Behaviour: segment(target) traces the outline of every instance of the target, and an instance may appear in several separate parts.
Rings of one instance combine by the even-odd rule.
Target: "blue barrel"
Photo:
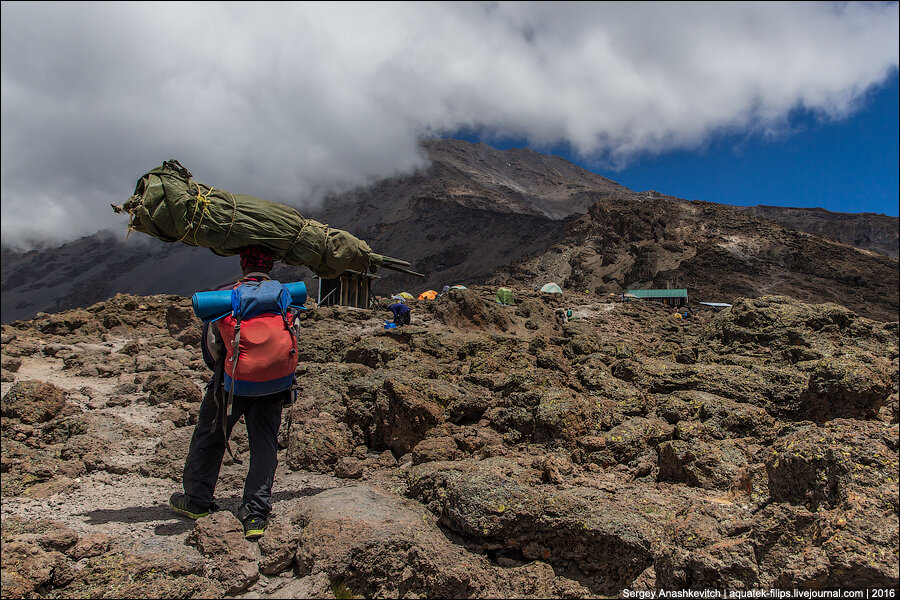
[[[192,305],[194,313],[202,322],[214,321],[231,313],[231,289],[195,293],[192,297]],[[292,298],[291,306],[304,309],[307,298],[307,289],[303,282],[284,283]]]

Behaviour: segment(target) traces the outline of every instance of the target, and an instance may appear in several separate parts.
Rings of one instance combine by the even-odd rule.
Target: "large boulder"
[[[808,388],[802,396],[804,416],[810,420],[818,422],[836,418],[850,418],[869,419],[874,418],[891,393],[891,375],[887,364],[866,364],[858,360],[851,360],[845,357],[819,360],[810,373]]]
[[[490,568],[485,558],[469,554],[428,525],[431,518],[414,504],[397,499],[365,486],[327,490],[306,499],[299,509],[303,524],[296,556],[296,566],[301,577],[323,573],[348,592],[366,597],[382,597],[397,589],[427,597],[445,597],[466,598],[496,595],[496,588],[492,586]]]
[[[429,430],[444,421],[444,409],[440,403],[444,389],[438,382],[434,382],[399,377],[386,379],[382,389],[378,392],[374,409],[373,446],[390,448],[398,456],[408,453],[425,437]]]
[[[611,594],[631,585],[654,561],[654,548],[662,535],[661,523],[652,517],[653,513],[673,510],[667,506],[673,501],[664,494],[651,493],[639,488],[618,486],[604,490],[576,487],[557,489],[542,484],[543,472],[520,466],[506,458],[497,457],[478,461],[433,462],[412,467],[408,474],[409,494],[428,506],[437,515],[443,525],[485,551],[504,552],[527,561],[538,560],[546,562],[559,569],[576,571],[594,593]],[[618,496],[630,497],[629,506],[617,501]]]
[[[195,546],[201,554],[211,562],[210,577],[221,585],[227,595],[234,595],[246,591],[259,577],[257,560],[251,543],[244,538],[242,523],[229,511],[218,511],[198,520],[188,539],[188,543]]]
[[[20,419],[23,423],[37,424],[49,421],[60,413],[66,405],[66,391],[52,384],[39,381],[21,381],[15,383],[11,388],[2,398],[2,416]]]
[[[709,443],[696,440],[688,442],[681,440],[670,440],[658,445],[658,480],[704,488],[727,490],[739,479],[742,469],[748,466],[748,456],[732,440],[719,440]]]
[[[294,470],[306,469],[321,472],[332,472],[341,459],[352,455],[356,445],[350,430],[343,422],[337,421],[333,415],[323,412],[316,417],[305,419],[299,423],[292,423],[287,445],[286,456],[287,465]]]

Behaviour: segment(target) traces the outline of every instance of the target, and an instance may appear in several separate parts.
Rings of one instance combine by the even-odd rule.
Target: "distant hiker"
[[[174,493],[168,502],[175,512],[193,519],[201,518],[218,509],[214,499],[214,492],[226,447],[229,451],[228,438],[235,424],[244,416],[249,441],[250,463],[237,516],[242,523],[246,540],[256,540],[264,534],[271,509],[272,488],[277,464],[277,437],[281,424],[282,408],[291,402],[296,380],[298,320],[296,311],[285,304],[277,306],[284,298],[280,283],[270,279],[269,274],[274,265],[275,257],[264,248],[250,246],[239,251],[243,277],[233,286],[240,306],[221,319],[204,325],[202,344],[203,359],[215,373],[207,386],[183,471],[183,493]]]
[[[403,301],[399,301],[387,307],[391,311],[393,312],[394,318],[393,322],[398,327],[410,324],[411,309]]]

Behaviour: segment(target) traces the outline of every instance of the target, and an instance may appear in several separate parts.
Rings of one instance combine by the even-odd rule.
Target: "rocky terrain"
[[[615,195],[603,197],[589,207],[587,213],[569,221],[566,233],[542,254],[499,268],[489,280],[496,283],[511,282],[525,283],[553,281],[568,289],[604,293],[637,288],[685,288],[694,300],[731,303],[736,297],[757,297],[769,294],[787,295],[810,303],[833,302],[850,308],[861,315],[880,320],[896,320],[900,313],[899,264],[894,258],[842,244],[830,239],[787,228],[734,207],[698,201],[687,202],[657,194]]]
[[[870,250],[897,259],[900,255],[900,228],[898,228],[898,218],[874,213],[837,213],[819,208],[792,208],[760,205],[743,209],[755,215],[772,221],[789,228],[829,238],[842,243],[863,249]]]
[[[304,312],[298,375],[302,389],[283,424],[271,526],[259,543],[245,542],[235,516],[247,461],[246,431],[239,424],[232,439],[239,463],[225,462],[217,495],[223,510],[194,522],[174,516],[165,504],[178,482],[207,372],[198,350],[199,326],[183,296],[118,296],[96,305],[2,325],[2,596],[23,598],[142,597],[331,598],[335,597],[596,598],[624,595],[625,590],[692,589],[894,589],[898,581],[898,322],[869,319],[837,304],[806,304],[783,295],[736,299],[733,308],[681,318],[654,302],[619,302],[590,290],[547,296],[515,284],[516,306],[496,304],[493,287],[474,286],[413,304],[412,325],[394,331],[381,328],[388,311],[313,306]],[[573,319],[563,323],[557,312],[569,308]]]

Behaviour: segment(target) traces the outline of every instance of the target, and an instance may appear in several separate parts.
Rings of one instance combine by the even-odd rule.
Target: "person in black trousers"
[[[227,395],[223,386],[220,366],[224,364],[225,348],[216,322],[204,324],[202,347],[204,361],[215,373],[207,386],[183,471],[183,493],[174,492],[169,501],[170,507],[177,513],[195,520],[219,509],[213,498],[223,458],[227,447],[227,439],[236,423],[244,415],[250,449],[250,463],[244,486],[242,501],[237,517],[242,522],[246,539],[255,540],[262,536],[267,526],[275,473],[277,466],[277,436],[280,428],[283,407],[291,403],[293,390],[289,389],[263,396],[233,396],[231,408],[223,426],[223,413],[226,409],[224,399]],[[260,248],[252,248],[241,252],[242,282],[269,279],[269,273],[274,265],[274,256]],[[294,340],[299,326],[295,320]]]

